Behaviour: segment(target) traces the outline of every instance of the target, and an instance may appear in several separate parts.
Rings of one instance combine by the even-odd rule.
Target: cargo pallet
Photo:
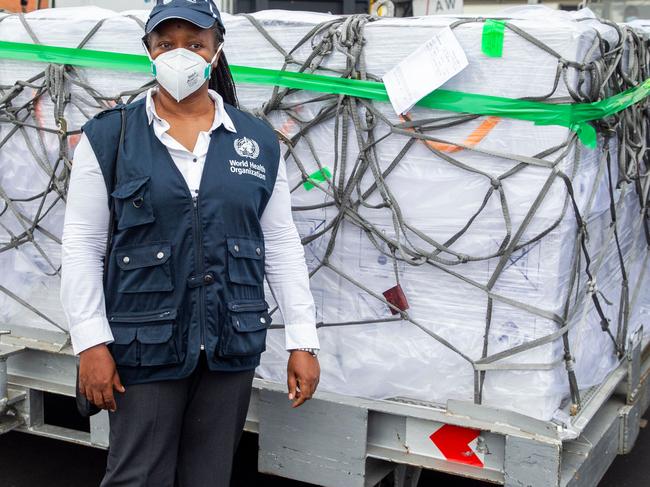
[[[450,400],[445,407],[408,400],[371,400],[323,392],[298,409],[289,408],[285,385],[256,379],[245,429],[259,435],[259,468],[261,472],[329,487],[371,487],[379,484],[400,487],[416,487],[422,469],[430,469],[513,487],[595,487],[617,455],[628,453],[633,447],[639,432],[642,416],[650,404],[650,347],[642,348],[642,329],[631,337],[626,356],[601,385],[584,392],[584,400],[580,410],[567,410],[554,421],[541,421],[516,413],[467,402]],[[62,348],[49,340],[19,337],[14,333],[3,336],[0,342],[0,433],[14,430],[99,448],[108,448],[108,415],[104,412],[90,418],[90,433],[44,423],[43,392],[74,396],[76,359],[69,346]]]

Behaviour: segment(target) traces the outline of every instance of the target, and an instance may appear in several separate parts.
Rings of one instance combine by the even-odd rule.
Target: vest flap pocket
[[[250,312],[233,314],[231,317],[231,323],[235,330],[236,331],[242,333],[258,331],[266,328],[270,325],[271,319],[269,314],[265,311],[263,312]]]
[[[271,323],[271,318],[268,312],[268,303],[264,300],[238,300],[227,303],[231,318],[231,324],[235,331],[242,333],[256,331],[267,328]]]
[[[125,366],[135,366],[139,365],[138,354],[139,343],[135,340],[138,327],[132,326],[116,326],[111,328],[114,340],[108,346],[116,365]]]
[[[163,309],[158,311],[128,312],[122,312],[110,315],[109,320],[115,341],[110,345],[112,354],[116,364],[123,366],[161,366],[178,364],[184,359],[184,348],[180,341],[180,330],[177,321],[177,309]]]
[[[144,177],[135,178],[121,183],[117,185],[111,195],[112,196],[120,199],[129,197],[139,190],[150,178],[150,176],[142,176]]]
[[[272,320],[268,312],[268,304],[263,300],[240,300],[227,303],[228,318],[223,329],[219,342],[218,355],[223,357],[252,356],[262,353],[266,347],[266,341],[267,329],[270,325]]]
[[[134,341],[136,336],[136,332],[137,328],[133,327],[115,327],[111,329],[114,340],[114,343],[118,345],[127,345]]]
[[[166,263],[170,256],[171,252],[171,243],[165,242],[161,242],[143,245],[126,247],[116,250],[116,257],[118,266],[124,270],[135,269],[145,267],[160,265]]]
[[[168,324],[140,326],[137,330],[137,338],[140,343],[145,344],[158,344],[167,342],[171,339],[173,332],[173,323],[166,323]]]
[[[267,328],[271,325],[271,316],[268,312],[269,306],[267,302],[263,300],[255,299],[257,300],[244,300],[232,301],[228,303],[228,308],[230,312],[231,323],[235,331],[242,333],[261,330]]]
[[[238,237],[227,237],[227,243],[230,254],[234,257],[238,258],[261,259],[264,255],[264,244],[263,239]]]
[[[111,196],[117,199],[116,204],[116,214],[118,217],[117,226],[118,230],[123,230],[129,228],[154,222],[155,218],[150,191],[150,176],[144,176],[119,183],[111,194]]]
[[[264,241],[262,238],[248,237],[227,237],[228,257],[227,261],[228,267],[228,275],[230,283],[241,284],[251,286],[259,286],[263,285],[264,271]]]

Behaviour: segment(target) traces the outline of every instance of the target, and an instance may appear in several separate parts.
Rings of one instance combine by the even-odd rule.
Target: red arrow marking
[[[453,425],[445,424],[430,436],[431,440],[446,458],[448,460],[459,463],[480,467],[484,467],[484,463],[480,459],[468,445],[480,435],[480,431],[461,427]]]

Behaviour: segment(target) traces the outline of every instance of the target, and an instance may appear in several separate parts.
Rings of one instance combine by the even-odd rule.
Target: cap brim
[[[172,7],[167,9],[152,17],[148,21],[146,25],[146,33],[149,33],[157,27],[162,22],[169,19],[180,19],[188,21],[202,28],[206,29],[211,27],[218,21],[214,17],[198,12],[192,11],[182,7],[176,8]]]

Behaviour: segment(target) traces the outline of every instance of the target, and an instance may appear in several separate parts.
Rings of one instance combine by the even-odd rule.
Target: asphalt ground
[[[17,432],[12,432],[0,437],[0,487],[89,487],[98,486],[105,468],[106,456],[105,451]],[[618,457],[598,487],[650,487],[650,427],[642,430],[633,451],[627,455]],[[232,487],[248,487],[261,484],[266,487],[306,487],[312,485],[257,473],[257,436],[245,433],[235,459]],[[57,398],[51,399],[46,404],[46,411],[55,411],[46,416],[46,422],[71,427],[83,426],[81,419],[74,414],[74,404]],[[425,471],[420,480],[419,487],[486,487],[491,484]]]

